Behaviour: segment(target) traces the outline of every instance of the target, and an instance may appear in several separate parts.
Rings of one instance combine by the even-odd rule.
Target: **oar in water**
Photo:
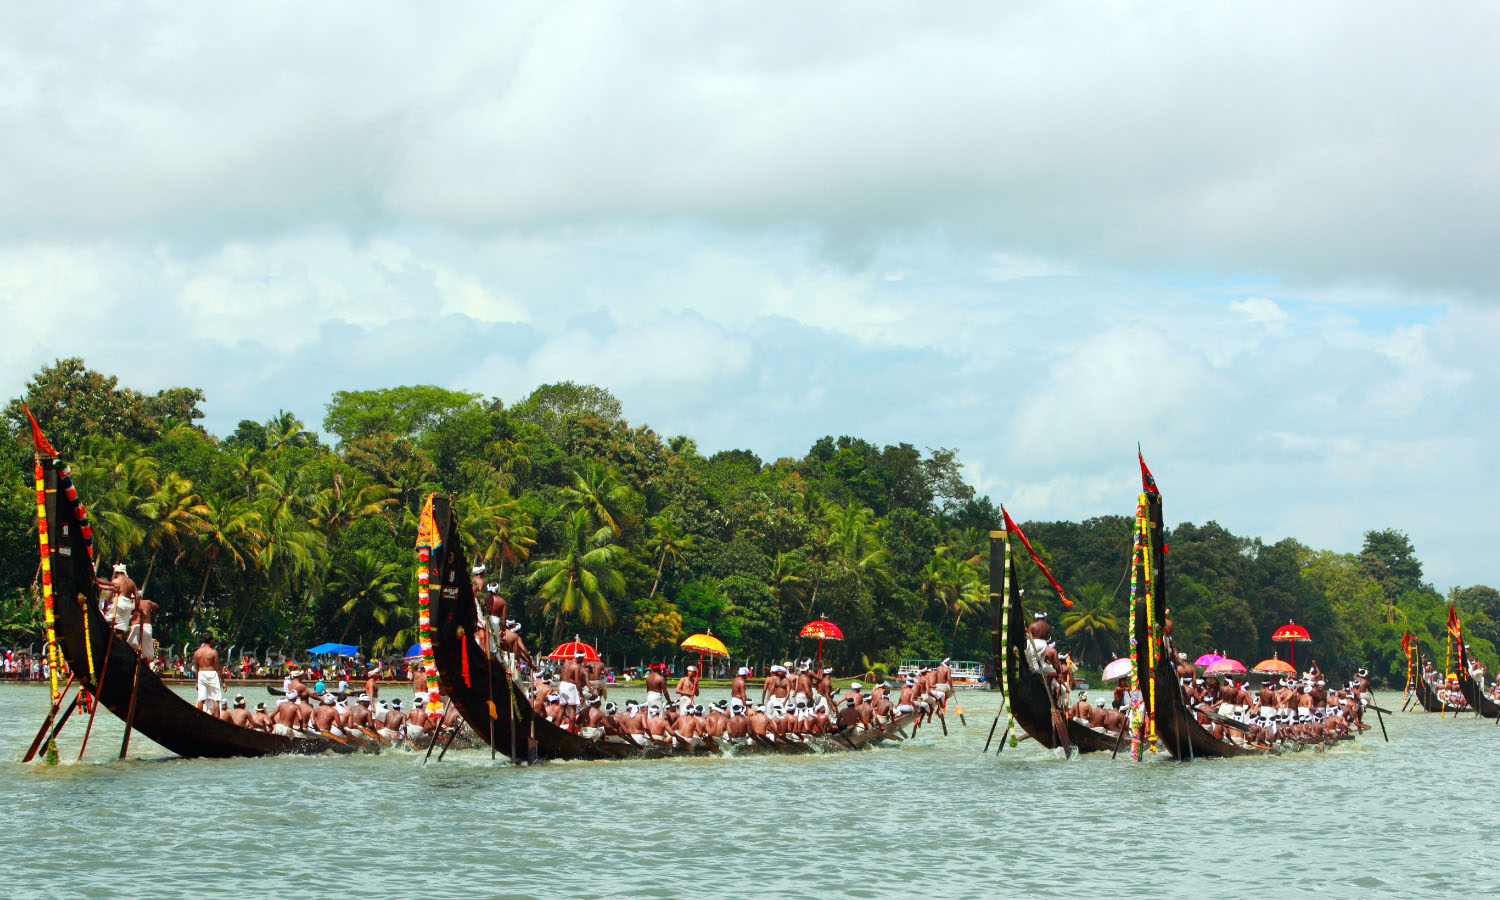
[[[1123,736],[1128,729],[1129,723],[1129,719],[1127,716],[1125,724],[1120,727],[1117,732],[1117,738],[1112,751],[1111,760],[1116,758],[1122,742]]]
[[[443,748],[438,757],[440,762],[455,739],[461,728],[463,723],[462,720],[454,726]]]
[[[81,699],[82,689],[81,684],[73,699],[55,720],[51,716],[44,725],[44,729],[39,733],[22,762],[30,762],[42,747],[51,747],[53,741],[71,714],[76,708]],[[45,725],[53,725],[49,733]],[[49,751],[54,757],[56,752]],[[54,758],[49,764],[56,763]]]
[[[1013,724],[1013,721],[1008,721],[1006,729],[1002,733],[1000,741],[997,747],[997,756],[1003,753],[1009,733]]]
[[[55,720],[62,705],[62,700],[73,683],[74,676],[70,674],[62,690],[58,695],[58,701],[50,705],[48,714],[44,720],[22,762],[30,762],[35,756],[42,744],[43,738]],[[77,701],[75,695],[74,706]]]
[[[430,758],[437,739],[437,728],[435,728],[432,739],[430,741],[422,764],[425,766]],[[439,719],[439,727],[442,720],[446,715],[448,705],[444,705],[443,714]],[[449,702],[451,705],[451,698]]]
[[[132,675],[131,690],[128,706],[122,742],[118,759],[126,759],[133,723],[133,718],[136,707],[139,672],[144,663],[138,656]]]
[[[1001,713],[997,712],[987,737],[986,743],[982,751],[981,756],[986,754],[994,736],[995,731],[998,726],[998,721]]]

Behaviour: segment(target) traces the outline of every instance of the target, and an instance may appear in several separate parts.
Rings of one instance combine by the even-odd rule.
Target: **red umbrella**
[[[844,640],[844,634],[838,625],[823,619],[819,619],[806,623],[799,633],[799,637],[808,638],[817,638],[819,642],[818,649],[818,666],[821,671],[821,654],[822,644],[825,639],[836,640]]]
[[[1283,642],[1289,644],[1289,659],[1295,670],[1295,656],[1294,651],[1295,643],[1304,643],[1311,642],[1311,637],[1306,629],[1289,620],[1289,623],[1275,630],[1271,638],[1272,642]]]
[[[583,652],[585,661],[594,662],[600,659],[598,652],[592,645],[581,641],[576,634],[574,640],[560,644],[543,658],[555,660],[565,660],[574,659],[578,650]]]

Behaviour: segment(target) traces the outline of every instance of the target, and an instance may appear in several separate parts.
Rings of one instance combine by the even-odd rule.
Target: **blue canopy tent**
[[[324,655],[355,656],[359,655],[359,647],[355,645],[350,645],[328,642],[307,649],[306,653],[314,655]]]
[[[408,659],[421,658],[421,647],[419,642],[412,645],[408,650],[404,658]]]

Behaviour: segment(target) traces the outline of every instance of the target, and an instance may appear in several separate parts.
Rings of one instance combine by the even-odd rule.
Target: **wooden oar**
[[[1005,747],[1006,740],[1011,729],[1013,723],[1012,721],[1008,721],[1006,729],[1002,733],[1001,739],[997,749],[997,756],[1000,755]]]
[[[62,699],[72,685],[74,676],[70,674],[61,692],[59,692],[57,702],[50,704],[49,711],[28,750],[23,762],[30,762],[35,756],[42,743],[43,737],[52,725],[62,705]]]
[[[99,670],[99,675],[97,683],[98,691],[92,694],[89,719],[79,750],[77,761],[81,761],[86,748],[98,707],[102,702],[102,692],[108,672],[108,665],[111,654],[110,649],[114,635],[112,627],[108,629],[103,648],[104,658]],[[84,621],[84,627],[88,629],[89,625],[86,615]]]
[[[439,761],[441,762],[447,751],[455,739],[462,726],[462,719],[461,721],[453,727],[443,748],[438,757]]]
[[[49,732],[45,730],[39,734],[22,762],[31,762],[42,747],[50,746],[65,723],[80,701],[82,692],[81,686],[72,701],[55,720],[49,716],[47,724],[53,725]]]
[[[123,737],[118,759],[122,760],[126,758],[128,750],[133,723],[133,718],[136,707],[139,671],[143,663],[138,657],[132,676],[131,690],[125,722]]]
[[[1373,706],[1373,703],[1370,707],[1376,710],[1377,718],[1380,724],[1383,736],[1386,742],[1390,742],[1387,734],[1383,719],[1382,710],[1378,707]]]
[[[1125,724],[1118,729],[1117,738],[1112,751],[1111,760],[1116,758],[1122,742],[1123,736],[1128,729],[1129,723],[1129,719],[1127,716]]]
[[[425,766],[430,758],[437,739],[437,728],[435,728],[432,739],[430,741],[422,765]],[[442,720],[446,715],[447,705],[445,705],[443,711],[443,715],[439,717],[439,727]],[[451,704],[451,698],[449,702]]]
[[[998,721],[1001,713],[997,712],[988,734],[986,742],[980,755],[986,755],[991,742],[994,736],[995,731],[998,725]]]

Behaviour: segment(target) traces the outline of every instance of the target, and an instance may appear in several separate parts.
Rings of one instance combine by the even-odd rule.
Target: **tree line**
[[[42,368],[25,387],[24,399],[67,460],[93,520],[100,573],[119,560],[159,606],[158,639],[177,644],[209,631],[226,644],[296,648],[333,639],[378,654],[398,653],[416,639],[414,537],[421,501],[432,490],[452,494],[470,559],[483,563],[524,623],[533,647],[582,635],[620,664],[671,656],[687,634],[710,630],[740,659],[784,658],[813,652],[796,633],[810,618],[831,618],[847,638],[824,646],[824,656],[843,671],[863,671],[907,658],[989,658],[988,532],[1001,524],[998,508],[966,483],[955,451],[826,436],[801,457],[764,461],[748,449],[701,454],[689,436],[666,437],[625,421],[619,401],[604,388],[567,382],[541,386],[517,403],[423,385],[334,393],[321,426],[333,445],[284,410],[219,437],[201,427],[203,392],[187,387],[143,395],[69,357]],[[1307,653],[1330,671],[1366,666],[1379,678],[1401,680],[1400,634],[1409,628],[1440,649],[1448,601],[1457,603],[1479,657],[1492,660],[1500,593],[1484,585],[1454,590],[1446,599],[1427,582],[1408,536],[1391,529],[1369,531],[1359,555],[1314,550],[1290,539],[1267,545],[1210,523],[1170,528],[1166,586],[1180,644],[1252,661],[1286,649],[1269,643],[1270,631],[1292,617],[1315,635]],[[1087,665],[1099,666],[1125,650],[1131,520],[1122,514],[1074,522],[1024,522],[1022,526],[1076,602],[1064,610],[1029,559],[1017,563],[1029,607],[1049,612]],[[6,408],[0,509],[0,642],[25,645],[40,634],[29,434],[18,399]],[[1121,485],[1121,507],[1134,508],[1133,486]]]

